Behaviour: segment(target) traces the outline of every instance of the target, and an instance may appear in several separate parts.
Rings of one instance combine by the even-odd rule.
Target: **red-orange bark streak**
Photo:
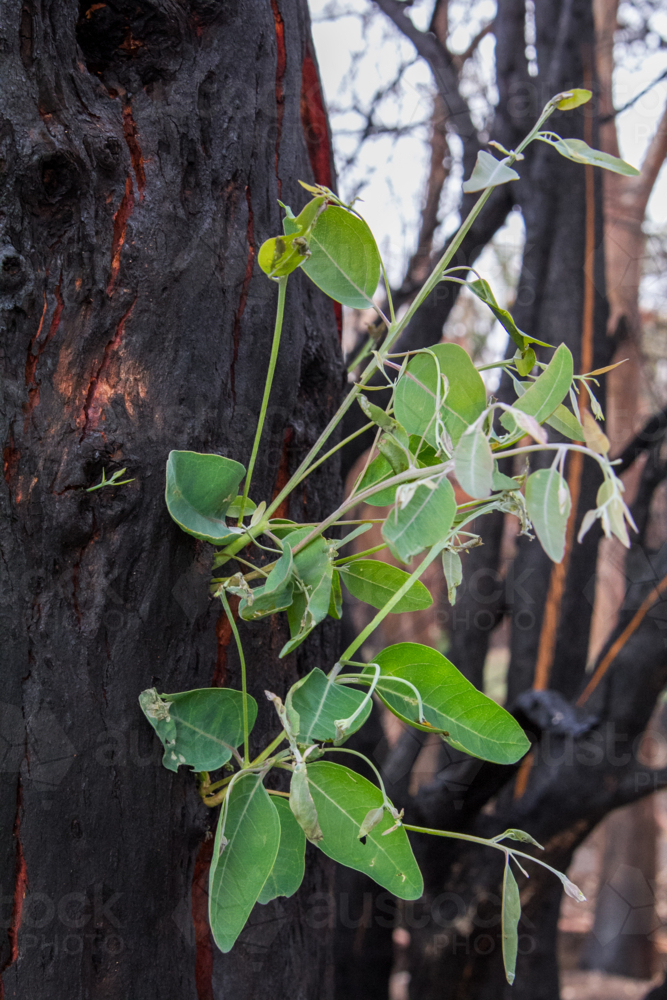
[[[20,828],[23,810],[22,786],[19,780],[17,795],[17,801],[13,832],[16,843],[15,874],[13,902],[11,921],[7,933],[10,946],[10,954],[4,966],[0,971],[0,976],[19,958],[18,933],[21,925],[23,906],[28,884],[26,863],[20,839]],[[4,997],[4,984],[0,982],[0,998]]]
[[[131,315],[137,300],[137,295],[119,322],[114,336],[106,345],[100,365],[90,381],[83,410],[83,432],[80,440],[82,440],[89,429],[96,429],[102,410],[102,405],[97,402],[96,398],[104,381],[106,372],[113,354],[120,347],[126,324]]]
[[[307,51],[302,66],[302,78],[300,100],[300,110],[301,122],[310,163],[316,183],[333,188],[331,140],[326,109],[317,66],[311,52]],[[335,301],[333,305],[339,337],[342,337],[342,305]]]
[[[143,155],[138,139],[138,129],[133,117],[130,102],[123,107],[123,129],[124,137],[130,153],[131,161],[139,193],[140,201],[143,200],[146,183]]]
[[[126,181],[124,196],[114,217],[114,224],[112,242],[111,264],[110,277],[107,289],[108,296],[113,293],[120,267],[120,257],[125,240],[128,220],[134,208],[134,195],[132,178],[129,174]]]
[[[19,450],[15,448],[13,438],[10,438],[9,442],[3,450],[3,472],[5,481],[11,492],[13,481],[17,471],[20,455]]]
[[[254,235],[254,219],[251,201],[251,192],[248,184],[245,189],[248,213],[246,240],[248,245],[248,251],[245,274],[242,284],[239,302],[234,318],[233,335],[233,356],[230,368],[230,376],[232,400],[235,405],[235,365],[238,358],[240,341],[240,324],[246,306],[250,281],[252,276],[256,250]]]
[[[196,954],[195,967],[195,983],[198,1000],[214,1000],[212,981],[213,955],[211,937],[208,919],[208,877],[212,856],[214,841],[212,837],[201,844],[195,863],[191,894],[192,917],[195,933]]]
[[[47,299],[46,292],[44,292],[44,305],[37,331],[29,344],[25,370],[25,383],[28,388],[28,399],[23,408],[25,419],[23,430],[27,429],[30,416],[39,402],[40,395],[39,386],[36,380],[36,371],[39,358],[58,330],[64,306],[64,302],[61,291],[62,285],[62,270],[55,291],[56,304],[48,331],[44,339],[40,340],[47,310]]]
[[[276,126],[275,171],[278,182],[278,193],[281,194],[281,182],[279,174],[279,153],[285,104],[284,83],[283,84],[286,68],[286,51],[284,21],[280,12],[277,0],[271,0],[271,4],[274,18],[277,48],[276,76],[275,87],[276,109]]]
[[[211,682],[211,687],[224,687],[227,679],[227,659],[228,649],[232,636],[232,629],[226,614],[223,609],[216,624],[217,652],[215,669]],[[238,596],[230,595],[229,602],[234,620],[237,619],[240,600]]]

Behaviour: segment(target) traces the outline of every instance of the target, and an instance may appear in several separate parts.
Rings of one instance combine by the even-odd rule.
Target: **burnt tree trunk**
[[[191,1000],[331,997],[329,950],[316,908],[329,893],[330,870],[319,854],[310,860],[304,886],[295,898],[257,908],[235,951],[224,957],[212,946],[206,919],[206,875],[215,816],[199,803],[191,773],[170,774],[161,765],[158,744],[141,715],[136,696],[148,686],[168,692],[240,682],[228,628],[207,591],[212,548],[182,534],[169,518],[163,500],[165,459],[171,448],[216,452],[247,462],[269,355],[277,288],[256,268],[256,248],[281,229],[278,197],[300,209],[305,200],[297,179],[332,183],[328,129],[312,47],[306,0],[187,0],[111,0],[105,4],[1,0],[0,275],[3,459],[1,511],[3,689],[0,706],[1,995],[32,1000],[119,997]],[[290,280],[283,345],[252,493],[257,500],[273,495],[338,404],[343,382],[335,309],[300,274]],[[272,735],[277,729],[262,691],[268,684],[281,695],[304,669],[331,662],[338,640],[334,625],[324,626],[297,654],[278,662],[285,624],[242,627],[252,691],[260,704],[256,735]],[[293,499],[293,517],[320,517],[340,492],[338,471],[328,465]],[[102,476],[126,465],[130,485],[86,493]]]

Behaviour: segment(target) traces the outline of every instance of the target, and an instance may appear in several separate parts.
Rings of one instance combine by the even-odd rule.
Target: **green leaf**
[[[451,745],[476,757],[502,764],[513,764],[526,753],[531,745],[516,720],[500,706],[476,689],[449,660],[436,650],[421,644],[407,642],[388,647],[374,658],[381,668],[381,677],[376,690],[385,705],[398,717],[413,727],[429,732],[440,731]],[[418,704],[415,694],[402,681],[407,681],[416,687],[421,695],[426,726],[418,721]]]
[[[556,431],[564,436],[576,441],[584,441],[585,439],[583,427],[571,411],[561,403],[556,408],[553,413],[545,422]]]
[[[244,597],[239,606],[239,614],[243,620],[250,621],[270,615],[289,608],[293,599],[293,560],[291,548],[285,544],[284,551],[270,572],[264,584],[253,590],[251,603]]]
[[[510,828],[500,835],[493,838],[493,841],[497,843],[505,839],[511,839],[516,841],[530,844],[544,850],[543,846],[538,842],[529,834],[522,830],[514,828]]]
[[[316,845],[326,855],[341,864],[366,874],[397,897],[408,900],[418,899],[423,893],[423,881],[405,830],[401,826],[386,836],[381,835],[396,823],[389,813],[367,834],[365,844],[358,839],[358,832],[370,810],[379,808],[383,803],[382,791],[364,777],[343,766],[324,761],[318,761],[308,766],[308,779],[324,838]]]
[[[373,236],[368,226],[363,220],[342,208],[330,206],[320,215],[309,239],[310,255],[302,269],[314,283],[333,299],[353,308],[365,309],[372,305],[372,296],[376,293],[381,271],[380,256]]]
[[[219,545],[242,533],[237,529],[228,529],[225,519],[226,512],[237,494],[238,487],[246,471],[243,465],[229,458],[214,454],[202,454],[189,451],[170,451],[166,469],[166,502],[170,516],[187,533],[199,539]]]
[[[336,739],[336,721],[350,717],[364,701],[365,694],[355,689],[336,684],[325,675],[319,668],[315,668],[304,678],[296,683],[289,691],[286,700],[286,707],[288,711],[293,708],[299,713],[300,725],[298,735],[300,743],[310,744],[316,741],[332,741]],[[350,735],[362,726],[370,714],[373,702],[369,700],[364,710],[349,729],[347,735]]]
[[[476,499],[483,499],[489,496],[493,488],[494,458],[488,439],[480,426],[472,426],[462,436],[454,452],[455,473],[458,481],[464,491],[470,496]]]
[[[457,344],[437,344],[429,349],[437,357],[440,373],[446,377],[449,387],[442,409],[442,419],[455,446],[464,430],[478,418],[486,407],[486,389],[483,381],[466,351]],[[424,436],[429,445],[437,450],[435,412],[437,380],[437,369],[433,357],[426,353],[420,353],[411,360],[406,371],[398,380],[395,395],[394,410],[396,418],[409,434]]]
[[[417,484],[413,496],[402,510],[398,504],[387,518],[382,528],[382,536],[388,543],[392,552],[402,561],[406,563],[415,555],[445,538],[452,524],[456,510],[456,502],[453,487],[444,475],[434,489],[421,483]]]
[[[308,249],[307,242],[301,237],[297,235],[293,237],[280,236],[266,240],[260,248],[257,259],[260,267],[269,277],[275,279],[289,275],[304,263],[308,255]]]
[[[231,518],[238,518],[243,502],[243,496],[239,495],[233,500],[226,513],[226,517]],[[257,509],[257,505],[249,498],[246,498],[243,508],[244,512],[244,516],[249,516]]]
[[[461,556],[456,552],[450,549],[445,549],[442,553],[442,562],[443,570],[448,591],[448,600],[453,607],[455,603],[457,588],[461,585],[463,578]]]
[[[156,689],[147,689],[139,695],[140,706],[165,747],[163,765],[175,773],[181,764],[187,764],[195,771],[210,771],[218,769],[230,760],[233,750],[243,742],[243,696],[241,692],[231,689],[208,688],[179,693],[158,695]],[[257,714],[257,704],[251,696],[247,696],[249,727],[253,727]]]
[[[509,311],[500,307],[497,302],[489,283],[484,279],[480,278],[467,283],[466,287],[488,306],[496,318],[508,333],[514,342],[522,352],[527,351],[529,343],[536,343],[542,346],[549,346],[525,334],[518,329]],[[536,357],[533,351],[533,359]],[[532,364],[527,370],[531,370]]]
[[[566,93],[557,105],[558,109],[563,110],[570,110],[578,107],[590,101],[593,93],[588,89],[578,88]]]
[[[471,193],[519,179],[519,174],[504,163],[498,160],[488,152],[482,150],[478,152],[476,164],[469,180],[463,184],[463,193]]]
[[[373,459],[366,470],[359,486],[359,492],[370,488],[395,474],[388,460],[384,455],[380,454]],[[365,501],[368,505],[378,507],[387,506],[394,503],[397,487],[393,486],[379,491]]]
[[[500,472],[496,466],[494,469],[492,480],[492,485],[493,491],[513,491],[521,488],[521,484],[516,480]]]
[[[328,614],[336,620],[340,620],[342,616],[342,593],[341,588],[340,575],[338,571],[334,569],[332,580],[332,584],[329,608]]]
[[[303,880],[305,865],[305,835],[293,816],[288,800],[284,797],[270,796],[271,803],[277,811],[280,823],[280,843],[275,862],[257,900],[262,905],[280,896],[290,897],[297,891]]]
[[[330,602],[333,573],[332,559],[337,553],[331,542],[319,536],[294,557],[294,571],[302,585],[302,589],[294,591],[293,601],[288,610],[288,616],[291,638],[282,649],[279,656],[284,657],[298,647],[310,633],[328,614]],[[285,546],[293,549],[310,534],[312,528],[302,528],[288,534],[284,540]]]
[[[557,467],[553,466],[548,469],[541,469],[531,474],[526,481],[525,495],[528,514],[532,522],[539,540],[548,556],[556,563],[560,563],[564,557],[567,523],[571,507],[571,500],[567,482],[561,475]]]
[[[289,805],[295,819],[309,841],[316,844],[322,840],[322,832],[319,825],[317,811],[309,788],[306,763],[300,762],[294,766],[290,787]]]
[[[623,160],[610,154],[592,148],[583,140],[572,138],[565,139],[561,138],[557,140],[548,138],[544,139],[557,150],[564,157],[581,164],[587,164],[600,167],[609,171],[626,176],[638,176],[641,172]],[[543,134],[539,134],[537,138],[543,138]]]
[[[525,377],[531,372],[536,363],[536,354],[532,348],[527,348],[524,352],[521,357],[517,358],[515,363],[518,372],[520,376]]]
[[[507,981],[510,985],[514,983],[518,945],[518,925],[521,915],[521,904],[519,891],[516,880],[510,867],[509,858],[506,859],[503,883],[502,908],[502,948],[503,960]]]
[[[216,833],[209,879],[209,920],[215,942],[224,954],[230,951],[243,928],[273,868],[280,847],[281,825],[277,811],[263,785],[260,775],[248,774],[236,779],[230,791],[224,833],[222,829],[223,808]]]
[[[540,425],[552,415],[569,391],[573,376],[573,361],[571,353],[565,344],[561,344],[555,352],[548,366],[537,379],[512,406],[535,418]],[[504,413],[501,418],[501,424],[513,434],[516,428],[516,422],[510,413]]]
[[[406,581],[410,575],[404,571],[383,561],[372,559],[359,559],[339,568],[346,586],[353,596],[380,610]],[[431,594],[421,581],[415,581],[403,598],[392,609],[393,613],[399,613],[422,610],[431,606],[432,600]]]

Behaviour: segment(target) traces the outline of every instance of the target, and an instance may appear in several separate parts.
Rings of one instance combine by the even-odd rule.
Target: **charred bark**
[[[329,893],[330,866],[311,857],[304,887],[294,899],[258,908],[234,953],[222,957],[211,943],[206,918],[206,877],[213,815],[199,803],[191,774],[169,774],[136,702],[139,691],[154,685],[165,691],[238,683],[238,665],[228,629],[207,592],[212,549],[182,534],[168,517],[163,499],[165,459],[171,447],[221,453],[247,461],[269,354],[276,289],[255,266],[258,246],[281,229],[278,198],[301,207],[298,178],[332,184],[331,155],[305,0],[170,3],[166,0],[78,5],[70,0],[16,3],[0,4],[2,49],[0,306],[2,310],[2,436],[4,467],[1,496],[3,694],[0,715],[2,756],[0,880],[3,894],[0,992],[8,998],[102,998],[329,997],[328,941],[311,913],[317,893]],[[343,384],[334,308],[299,274],[290,281],[284,341],[252,493],[265,498],[279,487],[336,407]],[[260,704],[257,737],[276,730],[263,687],[283,693],[304,666],[325,665],[336,651],[336,627],[326,627],[295,656],[277,661],[285,627],[278,623],[241,628],[250,666],[250,688]],[[322,516],[341,487],[335,466],[315,473],[290,509],[296,518]],[[132,484],[91,493],[85,489],[124,465]]]

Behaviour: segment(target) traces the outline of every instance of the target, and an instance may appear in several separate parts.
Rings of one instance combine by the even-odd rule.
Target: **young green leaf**
[[[456,477],[463,490],[470,496],[476,499],[483,499],[489,496],[493,487],[494,459],[488,439],[479,425],[473,425],[461,437],[453,455]]]
[[[345,686],[336,684],[325,675],[318,667],[291,687],[286,698],[286,710],[297,710],[300,720],[300,725],[298,733],[299,742],[309,744],[315,741],[332,741],[336,739],[336,722],[353,714],[364,701],[365,693]],[[349,730],[347,735],[350,735],[362,726],[373,708],[370,699],[366,706]]]
[[[498,160],[487,151],[478,151],[477,160],[470,179],[463,184],[463,193],[471,193],[519,179],[518,173],[504,163]]]
[[[358,491],[362,492],[390,477],[394,474],[392,467],[388,460],[383,454],[378,454],[370,463],[359,484]],[[379,491],[365,501],[370,505],[378,507],[387,506],[394,503],[397,487],[393,486]]]
[[[510,336],[519,349],[526,354],[527,362],[531,359],[528,350],[528,345],[533,342],[542,346],[549,346],[524,333],[518,329],[510,312],[499,306],[489,283],[485,279],[479,278],[467,283],[466,287],[488,306],[494,315]],[[525,374],[529,373],[535,362],[535,354],[531,350],[533,362],[527,369]]]
[[[314,283],[333,299],[353,308],[364,309],[372,307],[372,298],[377,289],[381,271],[380,256],[373,236],[367,224],[357,216],[339,207],[329,206],[319,217],[309,239],[310,256],[303,265],[303,270]]]
[[[332,584],[329,609],[328,614],[336,620],[340,620],[342,616],[342,596],[340,576],[340,572],[334,569],[332,580]]]
[[[561,403],[556,408],[550,417],[547,418],[545,422],[556,431],[564,436],[576,441],[584,441],[584,434],[583,427],[574,415]]]
[[[504,872],[502,898],[502,948],[503,960],[507,981],[510,985],[514,983],[518,945],[518,925],[521,915],[521,904],[518,886],[510,866],[509,857],[507,857]]]
[[[194,771],[212,771],[221,767],[230,760],[233,750],[243,742],[243,693],[232,689],[208,688],[173,694],[158,695],[156,689],[146,689],[139,697],[140,706],[165,747],[163,763],[167,769],[176,772],[181,764],[189,765]],[[248,719],[251,730],[257,715],[257,704],[251,696],[247,696]]]
[[[456,600],[456,593],[457,589],[461,584],[463,579],[462,564],[460,555],[452,549],[445,549],[442,553],[442,562],[443,570],[448,591],[448,600],[453,607]]]
[[[522,484],[515,479],[505,475],[498,470],[496,465],[494,469],[492,481],[492,485],[493,491],[512,491],[519,490]]]
[[[320,536],[294,557],[294,571],[302,586],[300,590],[294,590],[292,603],[288,609],[288,620],[292,637],[281,650],[280,657],[286,656],[299,646],[316,625],[326,617],[329,611],[333,573],[332,556],[336,554],[335,548],[325,539]],[[294,549],[310,532],[311,528],[302,528],[287,535],[284,540],[285,546]]]
[[[344,584],[353,596],[380,610],[408,578],[408,574],[401,569],[376,559],[357,559],[339,568]],[[431,594],[421,581],[415,581],[411,588],[393,608],[393,613],[422,610],[431,606],[432,602]]]
[[[394,825],[394,819],[389,813],[367,834],[365,844],[358,839],[358,832],[369,812],[382,806],[384,800],[381,790],[359,774],[345,767],[325,761],[318,761],[308,766],[308,779],[324,838],[316,845],[326,855],[339,863],[366,874],[397,897],[408,900],[418,899],[423,893],[423,881],[405,831],[401,826],[386,836],[382,834]]]
[[[388,647],[374,658],[382,670],[376,689],[378,695],[391,712],[410,725],[427,732],[437,731],[453,746],[473,756],[502,764],[514,763],[526,753],[531,745],[516,720],[500,706],[476,689],[451,662],[435,649],[416,643],[407,642]],[[420,724],[418,717],[418,701],[411,685],[420,692],[426,724]]]
[[[421,483],[416,486],[413,496],[402,509],[397,505],[387,518],[382,528],[382,536],[388,543],[392,552],[403,562],[408,563],[413,556],[444,539],[452,524],[456,510],[456,502],[453,487],[444,475],[434,489]]]
[[[252,590],[252,601],[244,597],[239,606],[239,614],[243,620],[250,621],[285,610],[291,606],[293,599],[293,589],[294,585],[293,576],[294,570],[292,552],[289,545],[285,545],[282,554],[270,572],[264,584]]]
[[[274,279],[287,276],[303,264],[308,256],[308,244],[305,238],[298,236],[292,237],[280,236],[266,240],[260,248],[257,259],[259,266],[270,278]]]
[[[166,468],[166,486],[165,499],[170,516],[187,533],[199,539],[220,545],[243,532],[227,526],[225,518],[228,509],[237,494],[238,487],[246,471],[243,465],[229,458],[214,454],[202,454],[189,451],[173,451],[169,455]]]
[[[228,508],[225,516],[229,518],[238,518],[241,512],[241,508],[243,501],[243,496],[239,494],[232,502]],[[257,505],[249,498],[247,497],[243,506],[244,516],[249,516],[257,509]]]
[[[567,523],[571,507],[571,500],[568,486],[557,467],[553,466],[548,469],[540,469],[530,475],[526,481],[525,495],[528,514],[532,522],[539,540],[548,556],[556,563],[560,563],[564,557]]]
[[[294,817],[287,798],[271,795],[270,799],[278,814],[280,825],[280,840],[278,852],[274,864],[257,900],[262,905],[280,896],[289,897],[296,892],[302,883],[305,869],[305,835]]]
[[[280,846],[281,826],[277,811],[263,785],[261,775],[247,774],[237,779],[230,790],[226,813],[222,810],[216,834],[209,878],[209,920],[215,942],[224,954],[230,951],[243,928],[273,868]]]
[[[515,364],[518,372],[521,377],[527,377],[535,365],[537,360],[534,350],[531,348],[527,348],[521,356],[517,358]]]
[[[437,357],[440,374],[445,376],[449,385],[441,410],[442,420],[455,446],[465,429],[477,419],[486,407],[486,391],[485,384],[467,352],[457,344],[438,344],[428,349]],[[395,393],[394,410],[396,418],[409,434],[425,438],[429,445],[437,450],[435,408],[438,370],[431,354],[423,353],[416,355],[410,362],[405,373],[399,378]],[[444,394],[441,386],[441,401]]]
[[[312,843],[317,843],[322,840],[323,835],[318,820],[317,810],[310,791],[307,774],[306,763],[300,762],[295,765],[290,785],[289,805],[291,811],[299,826],[303,831],[307,839]]]
[[[597,166],[624,176],[638,176],[641,172],[623,160],[610,154],[592,148],[583,140],[572,138],[544,138],[544,134],[539,134],[538,138],[542,139],[554,147],[562,156],[580,164]]]
[[[537,379],[513,405],[513,409],[518,409],[531,416],[540,424],[544,422],[552,415],[569,391],[573,376],[573,361],[571,353],[565,344],[561,344],[555,352],[548,366]],[[511,414],[506,412],[501,417],[501,424],[513,434],[516,429],[516,423]]]
[[[544,847],[529,834],[519,829],[511,828],[506,830],[500,835],[493,838],[494,842],[498,843],[505,839],[509,839],[533,845],[544,851]]]
[[[561,100],[557,104],[558,110],[570,110],[578,107],[590,101],[592,93],[589,89],[577,88],[571,91],[564,93]]]

